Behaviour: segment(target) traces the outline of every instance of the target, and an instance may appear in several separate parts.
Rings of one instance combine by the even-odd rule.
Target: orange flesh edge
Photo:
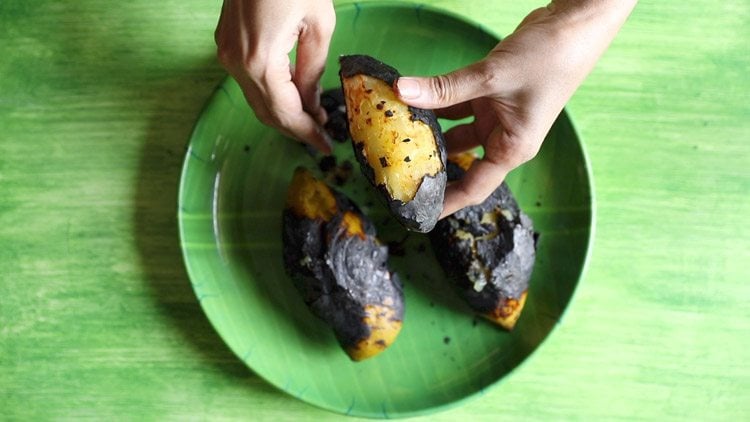
[[[363,323],[370,327],[371,333],[369,337],[362,340],[354,346],[345,350],[352,360],[359,361],[372,357],[380,353],[393,343],[400,331],[402,326],[402,321],[395,319],[395,313],[392,308],[376,305],[367,305],[365,308],[366,315],[363,319]]]
[[[328,186],[323,182],[315,178],[310,171],[303,169],[298,169],[295,172],[291,183],[287,193],[286,205],[297,215],[311,219],[321,219],[328,222],[336,213],[338,209],[334,195]]]
[[[527,297],[527,291],[524,291],[518,299],[511,298],[507,298],[499,303],[497,308],[493,311],[483,316],[507,330],[512,330],[519,318]]]

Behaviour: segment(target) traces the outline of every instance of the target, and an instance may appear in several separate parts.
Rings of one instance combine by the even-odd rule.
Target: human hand
[[[402,77],[395,83],[395,89],[402,100],[411,106],[434,109],[439,117],[457,119],[473,116],[473,122],[454,127],[445,133],[448,153],[453,154],[482,145],[484,149],[484,158],[473,165],[461,180],[450,184],[446,190],[444,207],[441,218],[467,206],[481,203],[497,188],[511,170],[531,159],[536,155],[546,135],[565,104],[593,67],[635,5],[635,0],[553,1],[549,6],[535,10],[523,20],[515,32],[500,42],[483,60],[448,74],[429,78]]]
[[[321,126],[326,121],[326,113],[320,105],[320,93],[319,80],[323,72],[331,37],[335,24],[335,16],[332,0],[225,0],[215,34],[220,62],[239,84],[247,101],[260,121],[279,130],[285,135],[310,144],[327,154],[331,152],[331,140]],[[296,65],[290,63],[289,54],[297,43]]]

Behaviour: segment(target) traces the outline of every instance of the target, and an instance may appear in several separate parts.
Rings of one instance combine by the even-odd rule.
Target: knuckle
[[[322,41],[325,41],[331,37],[333,33],[336,22],[335,14],[333,13],[329,15],[328,14],[321,16],[316,29],[317,34],[322,38]]]
[[[490,93],[494,91],[498,83],[498,74],[494,70],[492,65],[485,60],[483,60],[476,63],[474,68],[474,72],[477,78],[478,83],[484,92]]]
[[[532,142],[526,137],[512,134],[508,134],[502,141],[498,149],[501,154],[496,157],[496,161],[508,163],[513,168],[517,167],[533,159],[538,153],[540,146],[538,143]]]
[[[334,31],[336,20],[335,13],[332,9],[330,13],[323,13],[315,16],[302,22],[300,38],[304,39],[317,45],[327,45]]]
[[[271,118],[272,124],[276,127],[288,129],[292,129],[294,125],[294,121],[289,114],[283,111],[274,108],[271,112]]]
[[[336,15],[334,7],[332,2],[327,2],[326,10],[318,15],[319,29],[322,34],[327,35],[332,35],[336,24]]]
[[[285,115],[274,115],[273,118],[274,121],[277,126],[280,127],[288,129],[291,128],[291,120]]]
[[[453,83],[451,79],[446,75],[440,75],[435,77],[431,78],[431,87],[436,99],[439,103],[450,103],[452,99],[453,93]]]
[[[231,63],[234,56],[233,48],[229,42],[228,44],[226,37],[221,29],[217,29],[214,34],[214,38],[217,48],[216,52],[219,62],[226,67]]]
[[[265,65],[266,61],[265,58],[261,56],[258,50],[252,50],[243,55],[241,62],[243,70],[256,82],[265,82],[268,78],[268,66]]]
[[[521,143],[514,146],[512,155],[514,163],[517,166],[527,162],[534,158],[537,154],[539,148],[531,144],[527,143]]]
[[[470,196],[469,197],[467,203],[470,206],[475,206],[479,205],[483,203],[487,197],[486,195],[480,194],[474,194]]]
[[[223,42],[222,32],[221,26],[218,26],[214,31],[214,41],[217,46],[221,46]]]
[[[221,36],[217,41],[217,46],[216,55],[220,64],[232,72],[245,74],[250,76],[254,79],[259,79],[266,66],[264,65],[267,61],[263,55],[261,50],[256,48],[243,51],[243,50],[231,42],[225,42]]]
[[[225,67],[230,67],[233,63],[233,54],[231,50],[221,43],[217,43],[217,57],[220,63]]]

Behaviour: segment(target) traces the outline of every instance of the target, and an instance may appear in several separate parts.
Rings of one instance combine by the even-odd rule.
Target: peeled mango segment
[[[432,111],[411,107],[399,100],[392,87],[399,75],[395,69],[369,56],[354,55],[340,57],[340,75],[346,106],[348,128],[355,155],[362,171],[372,185],[376,187],[398,221],[408,229],[421,232],[431,231],[441,213],[447,177],[445,170],[446,156],[443,137],[435,115]]]

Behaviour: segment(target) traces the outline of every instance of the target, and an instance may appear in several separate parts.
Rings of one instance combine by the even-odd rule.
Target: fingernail
[[[419,97],[421,93],[421,88],[419,83],[416,79],[405,77],[403,77],[398,79],[396,83],[399,95],[405,99],[414,99]]]

